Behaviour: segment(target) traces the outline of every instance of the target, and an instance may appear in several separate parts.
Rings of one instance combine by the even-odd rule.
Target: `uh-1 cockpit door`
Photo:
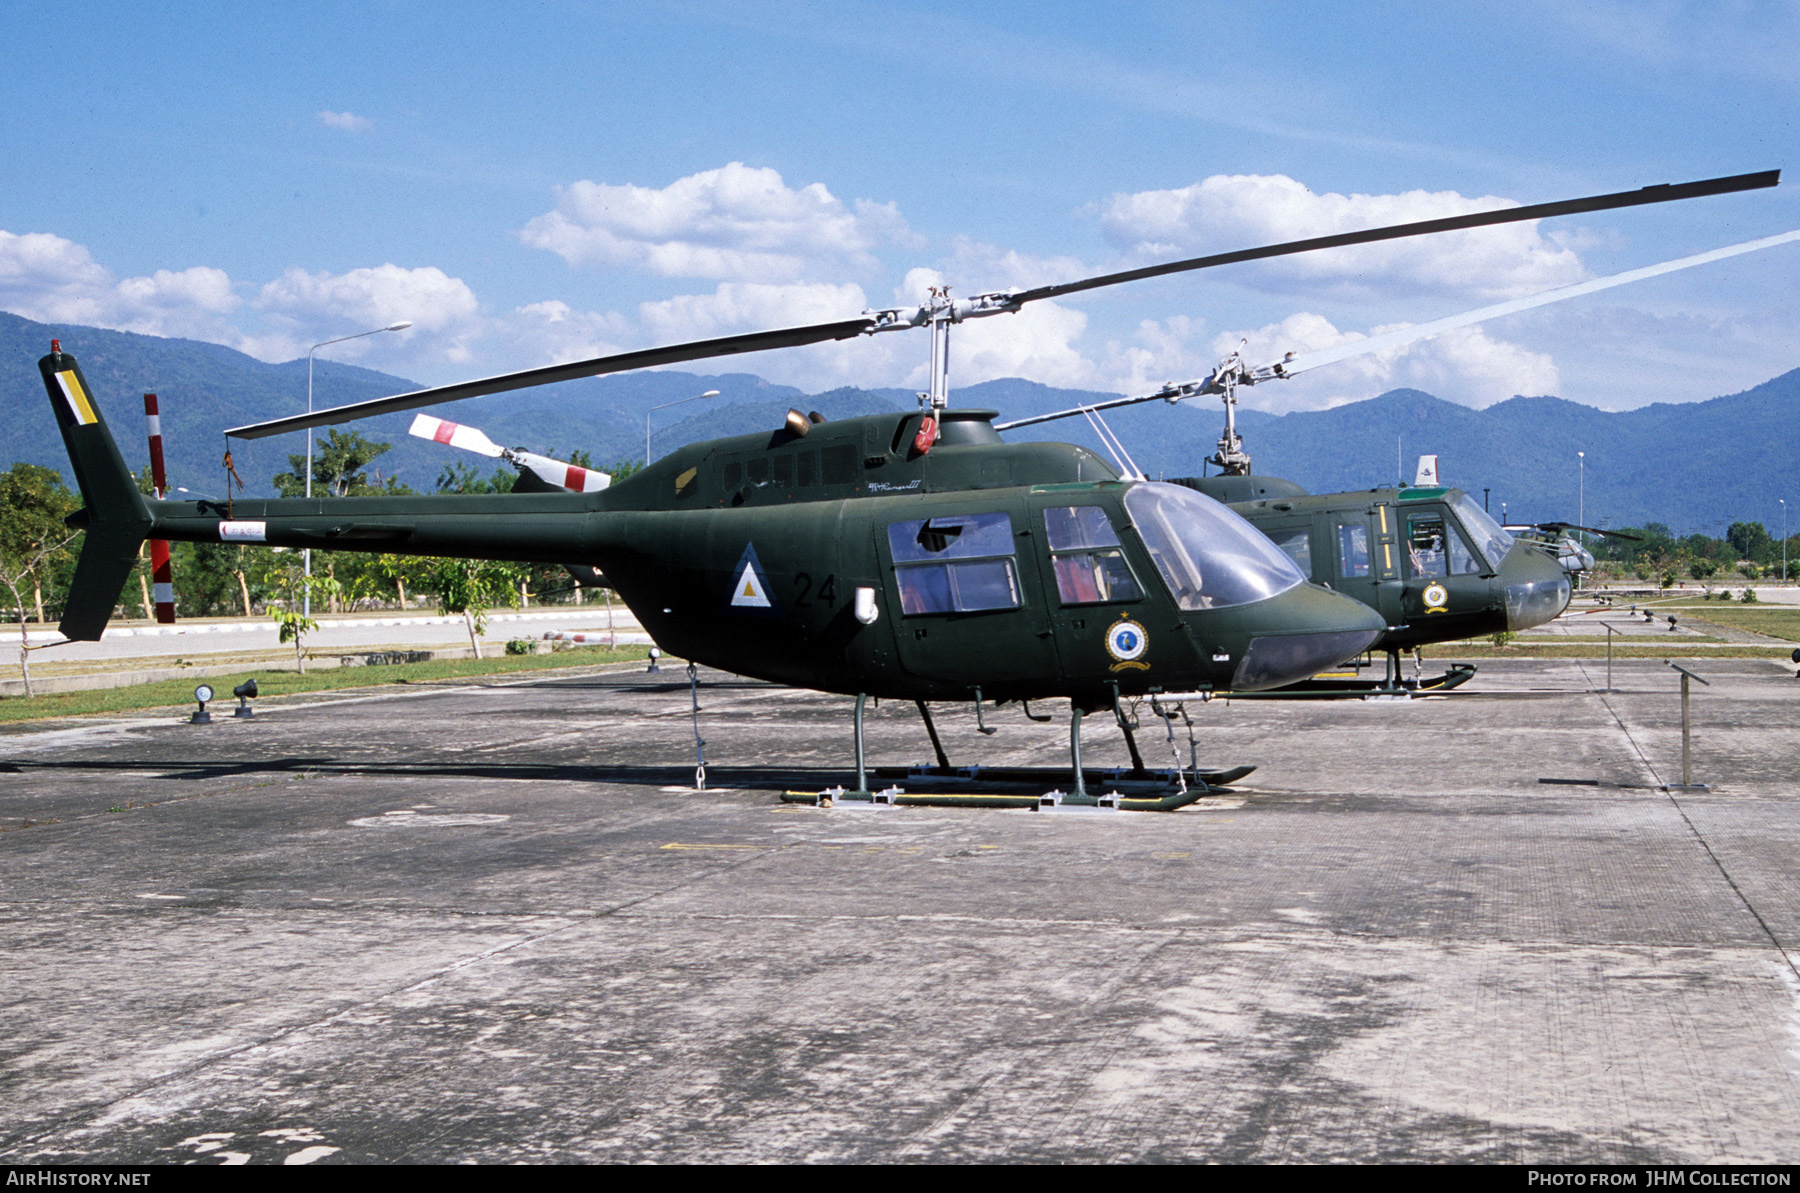
[[[1402,506],[1405,572],[1404,609],[1407,617],[1414,620],[1458,612],[1472,612],[1466,587],[1457,582],[1459,577],[1479,576],[1485,567],[1442,505]]]
[[[1392,627],[1403,623],[1403,583],[1399,575],[1393,507],[1384,502],[1364,510],[1335,512],[1327,516],[1328,545],[1334,567],[1330,582],[1332,587],[1373,607]]]

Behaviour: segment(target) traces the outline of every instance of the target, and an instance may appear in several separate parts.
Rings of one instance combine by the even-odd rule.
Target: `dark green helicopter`
[[[1317,582],[1360,600],[1380,614],[1389,627],[1372,648],[1387,653],[1386,678],[1374,684],[1323,680],[1300,684],[1298,691],[1394,693],[1454,687],[1473,676],[1474,666],[1465,664],[1428,680],[1402,680],[1399,655],[1406,650],[1498,632],[1523,630],[1551,621],[1568,606],[1572,590],[1569,575],[1551,552],[1506,532],[1465,491],[1430,483],[1318,495],[1276,478],[1228,474],[1175,481],[1226,502],[1272,540]]]
[[[39,364],[86,506],[72,521],[87,530],[61,629],[71,640],[99,638],[145,537],[598,566],[661,646],[693,660],[752,677],[856,696],[857,788],[866,789],[862,726],[867,696],[916,700],[930,727],[926,701],[1069,699],[1075,802],[1087,802],[1079,756],[1082,714],[1111,708],[1130,733],[1120,700],[1265,689],[1297,682],[1370,648],[1388,624],[1364,604],[1309,582],[1292,560],[1223,505],[1186,487],[1153,483],[1076,445],[1001,442],[988,412],[947,410],[948,328],[966,319],[1017,311],[1027,302],[1144,277],[1348,244],[1775,185],[1774,172],[1463,216],[1240,251],[1029,290],[954,300],[940,290],[921,308],[867,312],[854,319],[687,343],[514,373],[233,429],[227,435],[254,438],[572,378],[917,327],[932,331],[932,387],[918,411],[825,422],[794,412],[772,431],[689,445],[604,490],[580,492],[527,482],[508,495],[149,501],[139,494],[73,357],[55,344]]]
[[[1501,303],[1302,356],[1291,353],[1274,365],[1252,369],[1235,354],[1203,381],[1167,386],[1156,394],[1122,399],[1001,424],[1003,430],[1146,401],[1178,401],[1214,393],[1224,401],[1227,424],[1209,463],[1221,469],[1217,475],[1170,479],[1227,505],[1259,529],[1317,584],[1353,597],[1381,615],[1386,627],[1372,648],[1387,654],[1387,673],[1381,681],[1306,680],[1267,695],[1395,695],[1457,686],[1475,674],[1474,665],[1460,664],[1441,676],[1402,680],[1399,654],[1419,647],[1543,625],[1567,608],[1578,573],[1593,566],[1593,558],[1563,533],[1570,530],[1633,537],[1560,522],[1504,529],[1467,492],[1438,484],[1436,456],[1423,456],[1413,484],[1315,495],[1290,480],[1255,474],[1234,420],[1238,388],[1294,376],[1313,367],[1427,337],[1461,326],[1800,239],[1800,232],[1790,232]]]

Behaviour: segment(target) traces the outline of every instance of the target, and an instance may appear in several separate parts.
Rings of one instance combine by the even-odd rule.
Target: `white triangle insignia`
[[[734,595],[730,603],[735,607],[749,607],[770,608],[771,603],[762,588],[752,563],[746,561],[744,568],[734,587]]]

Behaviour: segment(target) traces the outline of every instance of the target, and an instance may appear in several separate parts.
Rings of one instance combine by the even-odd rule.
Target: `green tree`
[[[56,470],[26,463],[15,463],[6,473],[0,473],[0,569],[9,585],[29,585],[37,621],[46,621],[44,592],[61,564],[72,563],[75,553],[71,544],[74,536],[63,520],[80,506],[78,498],[66,488]],[[25,618],[19,591],[13,592],[22,624]]]
[[[503,465],[495,467],[492,472],[483,476],[475,466],[461,461],[453,461],[444,465],[436,482],[437,491],[441,493],[470,494],[510,493],[517,480],[517,471]]]
[[[519,597],[518,587],[523,571],[516,565],[495,561],[463,559],[441,559],[436,561],[429,582],[438,599],[439,610],[445,614],[459,614],[465,619],[475,657],[482,657],[478,635],[485,632],[487,609],[497,605],[516,607]]]
[[[252,611],[250,575],[253,568],[253,554],[240,544],[175,542],[171,544],[171,569],[178,611],[184,617],[222,616],[238,613],[248,617]]]
[[[44,592],[51,580],[73,564],[75,533],[63,521],[78,503],[53,469],[17,462],[8,472],[0,475],[0,582],[8,588],[19,623],[21,672],[28,698],[35,695],[29,668],[31,646],[24,592],[29,589],[38,621],[45,621]]]
[[[407,589],[409,585],[416,589],[428,586],[433,567],[433,560],[413,556],[383,553],[370,558],[371,571],[386,584],[394,588],[399,607],[404,610],[407,604]]]
[[[1765,563],[1770,549],[1779,545],[1769,536],[1765,527],[1759,522],[1735,522],[1727,529],[1726,540],[1740,559]]]
[[[305,574],[302,559],[296,551],[283,554],[283,566],[280,583],[283,598],[280,607],[270,611],[279,628],[279,642],[293,644],[299,673],[304,676],[306,670],[303,643],[305,635],[318,628],[318,622],[303,612],[308,603],[307,596],[332,598],[339,594],[339,586],[335,578],[315,573],[310,576]]]
[[[393,445],[371,441],[358,432],[346,432],[333,429],[320,441],[315,441],[312,475],[314,496],[404,495],[413,491],[393,477],[383,478],[377,470],[372,481],[367,470],[373,462],[391,449]],[[272,477],[277,492],[285,498],[305,495],[305,455],[289,454],[290,470]]]

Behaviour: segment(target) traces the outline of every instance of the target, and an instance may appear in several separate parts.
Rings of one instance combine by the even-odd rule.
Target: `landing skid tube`
[[[877,767],[874,772],[877,778],[886,780],[927,778],[940,781],[959,782],[1040,784],[1068,780],[1071,773],[1065,768],[1039,767],[993,767],[979,766],[957,767],[916,766],[912,767]],[[1175,786],[1178,773],[1171,769],[1140,769],[1117,767],[1101,769],[1083,768],[1084,785],[1152,784],[1159,786]],[[1243,778],[1255,770],[1255,766],[1239,766],[1230,768],[1184,772],[1190,784],[1196,781],[1210,788],[1224,787]]]
[[[1269,691],[1233,693],[1232,699],[1292,699],[1409,698],[1413,695],[1446,691],[1458,687],[1473,677],[1477,669],[1474,664],[1454,664],[1442,675],[1411,680],[1389,678],[1381,681],[1319,678]]]
[[[1136,718],[1127,718],[1113,694],[1114,715],[1125,736],[1133,765],[1129,768],[1088,769],[1081,764],[1081,729],[1085,708],[1072,700],[1070,739],[1071,767],[1066,771],[1032,767],[951,767],[925,701],[915,701],[931,741],[938,766],[905,768],[869,768],[865,743],[866,695],[858,694],[853,713],[856,789],[838,787],[819,792],[789,791],[781,793],[782,802],[831,807],[839,800],[872,805],[1061,809],[1167,811],[1183,807],[1254,771],[1253,765],[1209,771],[1196,766],[1153,771],[1145,767],[1135,737]],[[1072,781],[1072,792],[1053,789],[1040,795],[974,791],[909,793],[896,784],[876,792],[869,781],[871,770],[878,779],[929,779],[937,782],[995,785],[1046,783],[1065,776]],[[1088,794],[1089,777],[1098,787],[1113,788],[1098,796]],[[1169,714],[1159,711],[1169,728],[1171,747],[1174,740]],[[1120,793],[1121,786],[1138,788],[1138,794]]]
[[[1159,798],[1133,797],[1111,792],[1101,796],[1083,796],[1055,791],[1040,795],[961,792],[909,793],[897,787],[873,793],[861,793],[838,789],[821,792],[785,791],[780,794],[783,803],[831,807],[838,801],[876,805],[1028,809],[1043,810],[1089,808],[1101,811],[1172,811],[1196,802],[1210,793],[1203,786],[1192,785],[1185,792],[1177,790]]]

